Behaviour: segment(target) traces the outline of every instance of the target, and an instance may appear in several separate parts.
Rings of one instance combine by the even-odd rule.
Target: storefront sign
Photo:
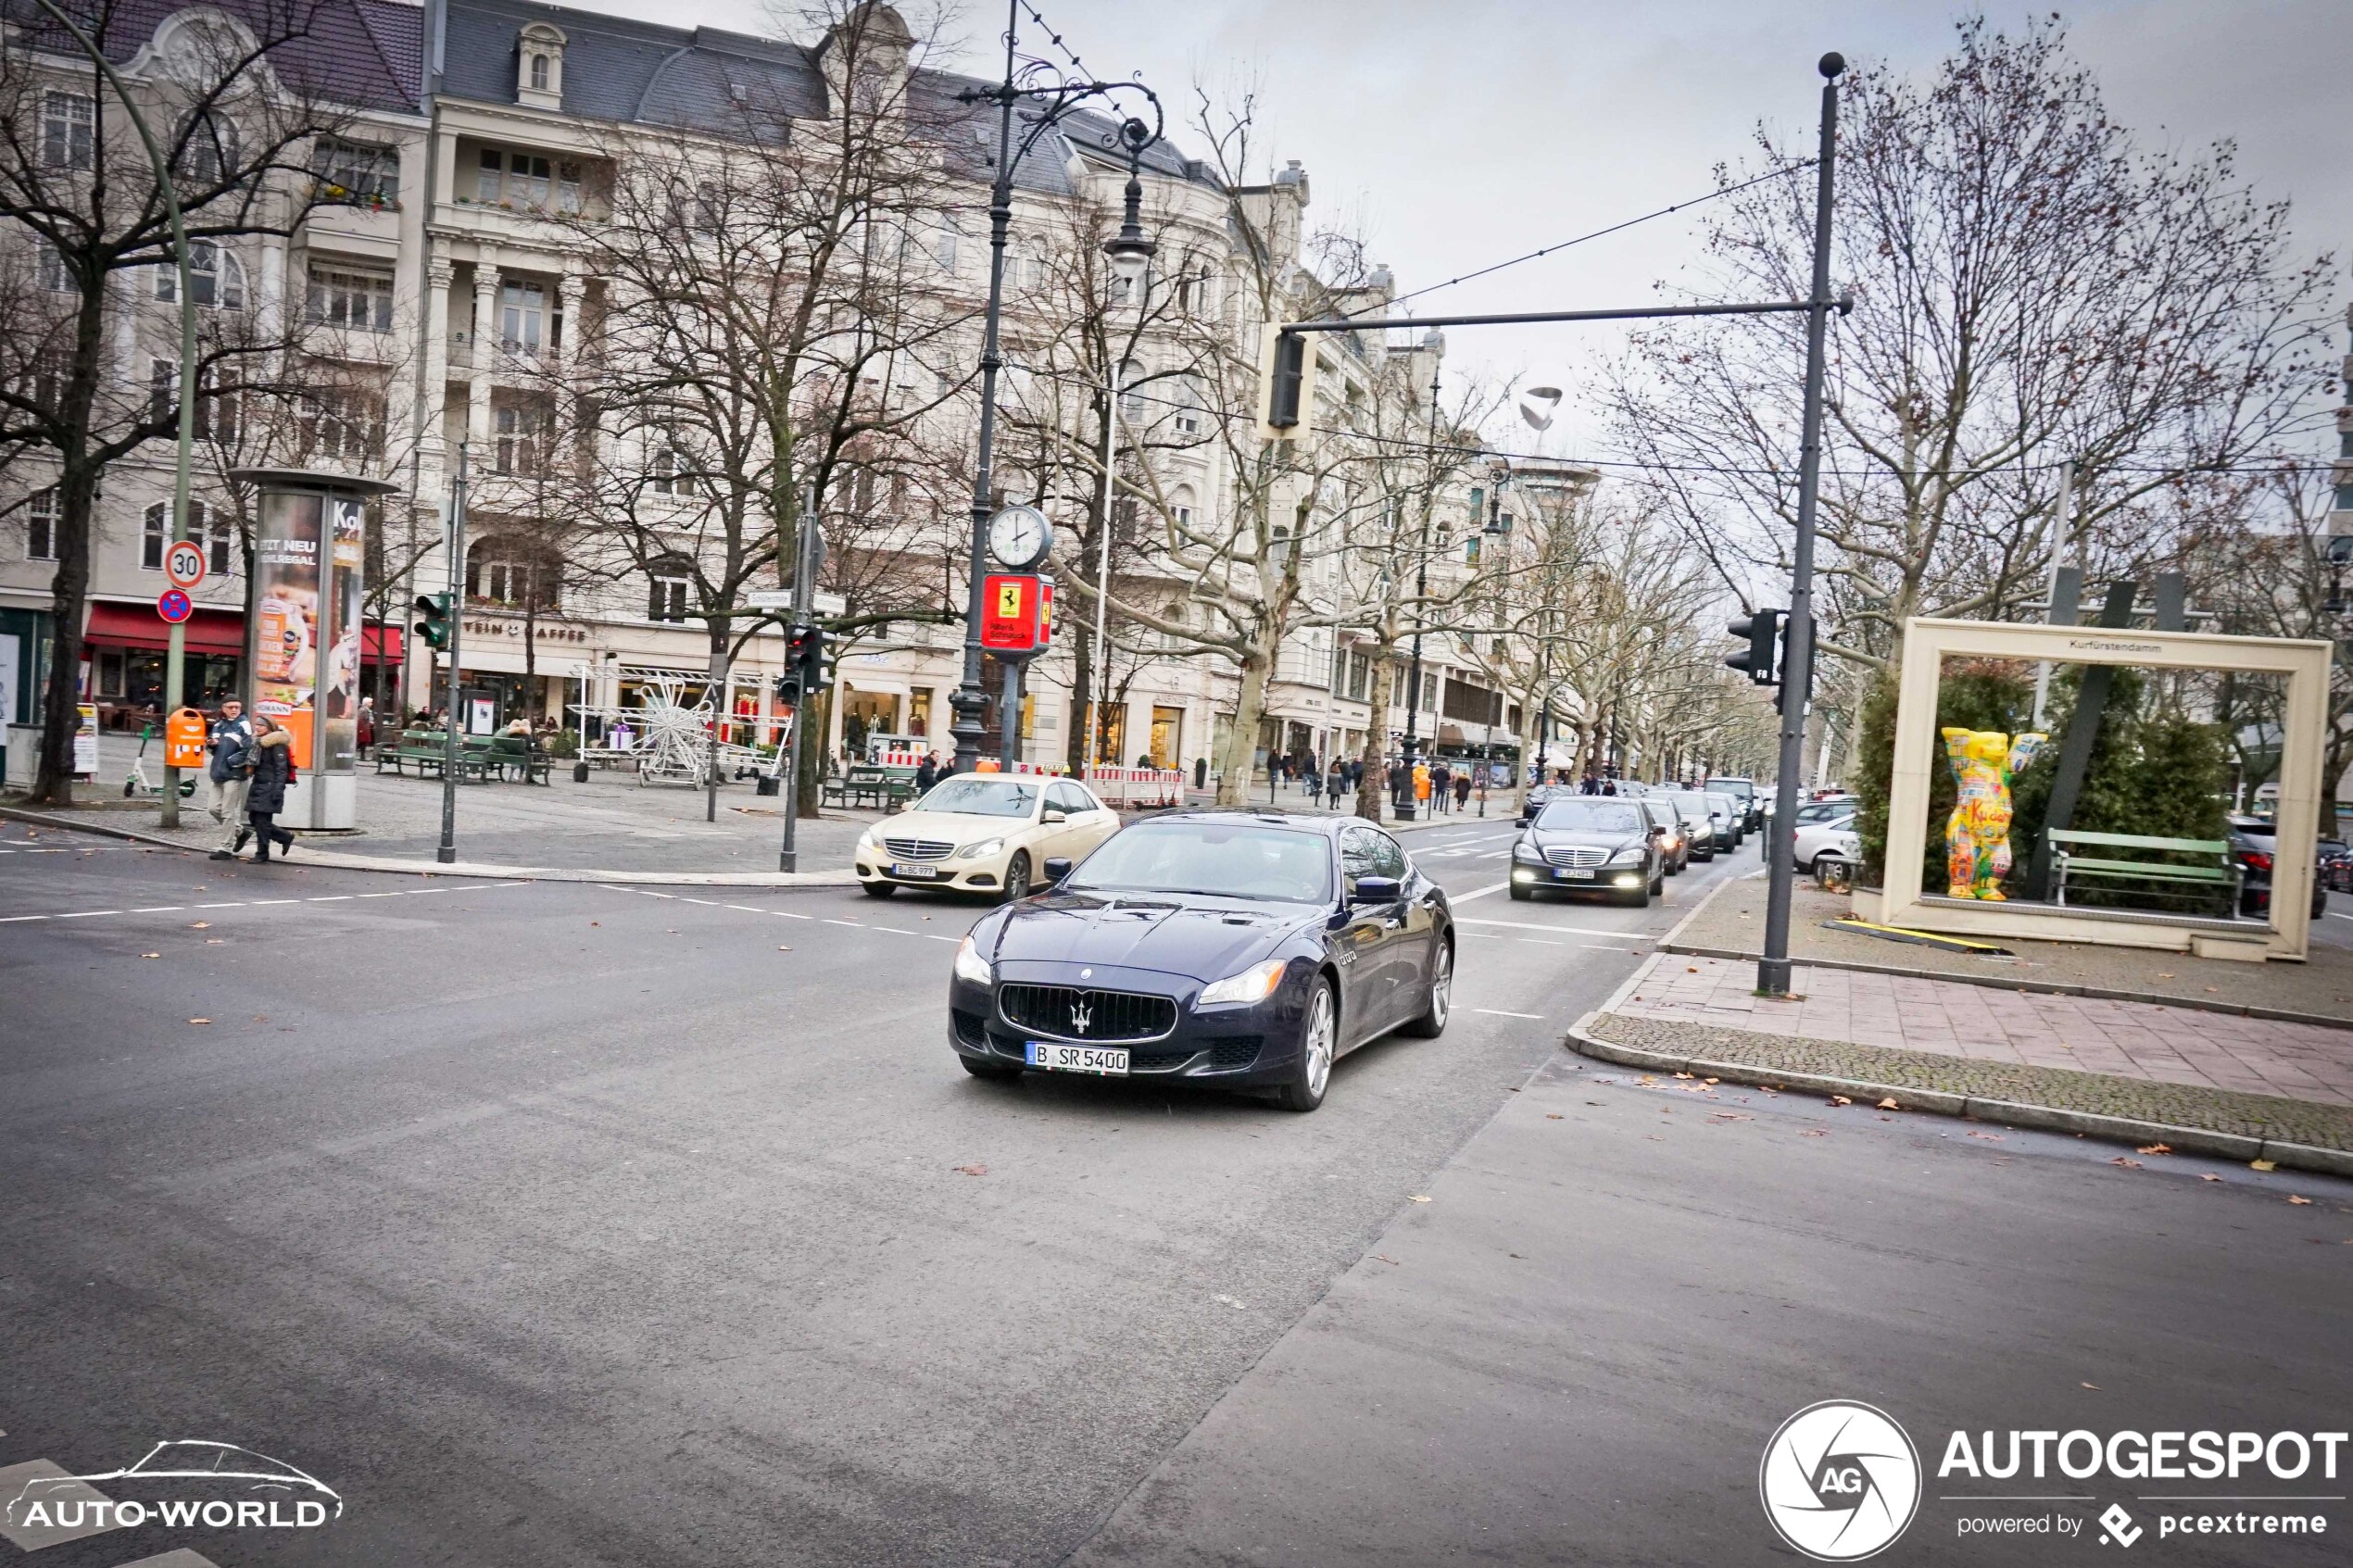
[[[1044,646],[1046,629],[1042,609],[1045,598],[1043,580],[1033,574],[990,574],[984,579],[981,640],[983,647],[1000,656],[1036,653]]]

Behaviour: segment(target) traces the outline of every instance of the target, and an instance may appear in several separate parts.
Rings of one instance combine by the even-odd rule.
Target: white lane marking
[[[397,897],[404,896],[409,890],[400,890],[396,891],[365,893],[352,897],[362,898],[375,898]]]
[[[875,927],[867,927],[867,929],[899,935],[915,935],[919,934],[906,928]]]
[[[862,930],[871,929],[855,921],[839,920],[827,918],[824,922],[836,925]]]
[[[102,909],[103,910],[78,911],[62,914],[57,918],[63,919],[87,918],[94,916],[114,915],[125,912],[120,910]]]
[[[42,921],[54,918],[46,914],[29,915],[13,917],[0,917],[0,923],[12,923],[35,921]]]
[[[729,904],[725,908],[741,912],[768,913],[769,911],[753,907],[748,906]]]
[[[275,898],[273,899],[260,899],[249,901],[253,907],[296,904],[306,900],[298,898]]]
[[[709,907],[721,907],[716,901],[678,895],[678,900]]]
[[[1647,939],[1642,933],[1629,933],[1621,929],[1567,926],[1545,922],[1533,922],[1478,917],[1461,917],[1456,923],[1466,925],[1502,927],[1511,929],[1570,935],[1604,936],[1625,941],[1639,941]]]
[[[338,896],[315,896],[309,898],[308,902],[346,901],[356,897],[352,895],[340,895]]]
[[[210,909],[245,907],[245,901],[233,901],[201,904],[194,907],[198,909]]]
[[[930,939],[954,943],[960,942],[961,938],[957,936],[936,934],[920,934]]]
[[[808,921],[816,918],[810,915],[784,910],[768,911],[782,918],[794,919]]]
[[[1511,884],[1507,882],[1497,884],[1459,894],[1450,894],[1450,902],[1459,902],[1488,896],[1505,890]]]
[[[1541,1020],[1544,1015],[1540,1014],[1480,1008],[1473,1008],[1472,1011],[1482,1014],[1529,1020]]]
[[[162,912],[180,912],[185,908],[182,906],[157,906],[131,909],[125,912],[132,913]]]

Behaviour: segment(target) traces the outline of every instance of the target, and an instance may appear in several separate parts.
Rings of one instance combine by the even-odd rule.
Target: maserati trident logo
[[[1086,1001],[1082,998],[1072,1002],[1070,1016],[1073,1033],[1076,1035],[1085,1035],[1091,1022],[1091,1010]]]

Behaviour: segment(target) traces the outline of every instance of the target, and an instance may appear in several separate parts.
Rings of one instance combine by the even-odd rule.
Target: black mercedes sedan
[[[1513,847],[1509,889],[1513,899],[1526,901],[1543,890],[1602,893],[1642,908],[1662,890],[1666,872],[1665,829],[1655,823],[1640,800],[1564,795],[1547,801]]]
[[[957,950],[950,990],[950,1042],[967,1073],[1002,1080],[1035,1071],[1182,1080],[1227,1088],[1271,1090],[1288,1110],[1310,1112],[1323,1101],[1336,1058],[1393,1030],[1429,1038],[1443,1031],[1450,1009],[1456,939],[1446,897],[1382,829],[1358,820],[1244,809],[1172,811],[1137,822],[1103,843],[1077,866],[1049,859],[1045,889],[984,917]]]

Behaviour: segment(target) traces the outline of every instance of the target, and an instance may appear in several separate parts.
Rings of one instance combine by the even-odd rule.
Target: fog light
[[[1616,885],[1623,887],[1631,887],[1639,884],[1641,878],[1636,875],[1629,875],[1620,874],[1614,879]]]
[[[1536,880],[1537,874],[1535,871],[1526,868],[1516,868],[1513,874],[1513,879],[1517,882],[1532,882]]]

